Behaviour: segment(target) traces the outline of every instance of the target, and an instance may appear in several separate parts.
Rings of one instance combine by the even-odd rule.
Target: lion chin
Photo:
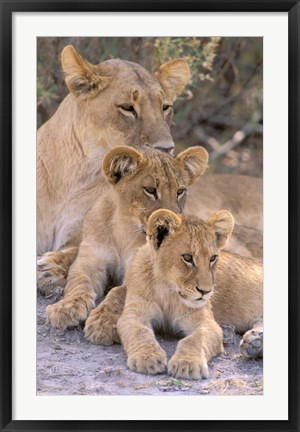
[[[207,304],[209,299],[211,296],[211,294],[206,297],[205,298],[201,297],[195,299],[193,298],[189,298],[180,291],[178,291],[179,297],[180,295],[180,300],[188,307],[196,309],[201,308]]]

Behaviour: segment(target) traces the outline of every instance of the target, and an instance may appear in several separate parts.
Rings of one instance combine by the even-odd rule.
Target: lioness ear
[[[111,71],[109,66],[100,68],[102,64],[97,66],[93,65],[86,60],[82,58],[72,45],[67,45],[63,50],[61,56],[62,67],[65,74],[65,80],[69,91],[77,95],[84,95],[93,92],[95,93],[107,87],[111,80]]]
[[[181,93],[188,82],[190,77],[190,69],[186,61],[182,59],[175,59],[168,62],[161,66],[156,74],[157,77],[165,91],[169,95],[174,102],[176,97]]]
[[[190,185],[196,181],[199,177],[203,175],[206,169],[208,162],[208,153],[203,147],[199,146],[191,147],[185,150],[177,155],[176,159],[179,165],[183,170],[184,177],[187,184]]]
[[[138,171],[142,165],[144,159],[143,155],[134,149],[130,147],[124,146],[120,146],[112,149],[106,153],[103,159],[102,165],[102,169],[103,173],[106,178],[110,183],[115,184],[119,182],[123,177],[129,174],[132,174]]]
[[[232,232],[234,225],[234,221],[233,217],[231,213],[225,210],[221,210],[209,218],[207,224],[213,228],[216,234],[216,241],[217,245],[220,249],[225,246]]]
[[[159,209],[152,213],[148,219],[147,230],[148,239],[153,245],[155,249],[159,248],[166,237],[171,234],[181,225],[181,221],[180,217],[171,211],[163,209]]]

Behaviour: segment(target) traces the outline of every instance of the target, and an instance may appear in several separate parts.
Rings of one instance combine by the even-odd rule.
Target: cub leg
[[[117,330],[117,322],[123,312],[126,294],[126,285],[112,288],[105,298],[96,308],[92,310],[87,320],[86,321],[84,330],[85,336],[89,341],[95,344],[103,345],[107,346],[112,345],[114,342],[121,343]]]
[[[223,333],[219,325],[215,322],[211,311],[200,310],[204,316],[199,316],[200,309],[196,311],[198,316],[193,332],[181,340],[178,344],[175,352],[168,364],[168,374],[176,378],[195,379],[207,378],[209,374],[207,362],[214,356],[220,354],[223,350],[223,346],[222,341]],[[190,324],[185,327],[190,329]],[[182,330],[185,331],[184,325]]]
[[[253,322],[250,329],[244,334],[242,339],[240,343],[240,351],[242,355],[246,358],[259,358],[263,357],[263,322],[261,319]]]
[[[53,327],[57,327],[63,329],[76,326],[85,321],[89,313],[94,306],[97,295],[102,297],[107,283],[108,271],[116,262],[116,255],[107,247],[85,241],[81,244],[77,258],[70,268],[66,286],[64,292],[64,298],[57,303],[48,306],[46,312],[48,321]]]
[[[150,321],[147,320],[145,311],[146,303],[137,297],[131,299],[131,301],[127,303],[123,313],[117,323],[117,329],[121,340],[128,358],[127,361],[127,365],[131,370],[142,373],[151,374],[163,373],[166,369],[167,363],[167,357],[165,352],[160,346],[156,340]]]
[[[50,251],[37,258],[37,286],[39,291],[47,296],[54,296],[62,292],[66,284],[69,268],[76,258],[78,253],[78,247],[75,246],[71,247],[66,247],[56,251]]]

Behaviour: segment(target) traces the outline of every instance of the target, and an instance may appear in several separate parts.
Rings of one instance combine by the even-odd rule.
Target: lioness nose
[[[195,287],[197,291],[201,293],[203,297],[206,293],[207,294],[211,292],[211,290],[203,290],[201,289],[197,286]]]
[[[172,142],[157,142],[159,143],[155,143],[153,146],[155,149],[166,152],[170,154],[173,154],[174,148],[174,143]]]

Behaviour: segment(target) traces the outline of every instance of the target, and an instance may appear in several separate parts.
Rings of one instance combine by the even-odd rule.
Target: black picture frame
[[[298,314],[300,310],[298,290],[299,282],[299,264],[298,260],[299,240],[298,220],[299,216],[299,146],[300,142],[299,129],[300,120],[299,111],[299,80],[300,76],[299,61],[300,3],[294,0],[194,0],[165,2],[157,0],[147,1],[110,0],[106,1],[97,0],[91,1],[60,0],[44,1],[37,0],[29,1],[0,0],[1,56],[1,91],[0,95],[1,109],[0,123],[1,137],[0,157],[1,165],[1,228],[0,271],[1,279],[0,302],[1,313],[0,346],[0,421],[1,431],[60,431],[64,430],[101,431],[130,431],[141,430],[145,431],[156,430],[191,431],[195,430],[208,431],[300,431],[299,414],[299,321]],[[130,421],[13,421],[12,416],[12,254],[12,187],[13,181],[12,160],[12,17],[14,12],[77,12],[99,11],[120,12],[271,12],[288,12],[289,42],[288,62],[289,74],[289,131],[288,135],[289,191],[288,201],[289,221],[288,235],[289,247],[289,291],[288,295],[289,345],[288,357],[289,367],[289,390],[288,394],[289,416],[288,421]]]

